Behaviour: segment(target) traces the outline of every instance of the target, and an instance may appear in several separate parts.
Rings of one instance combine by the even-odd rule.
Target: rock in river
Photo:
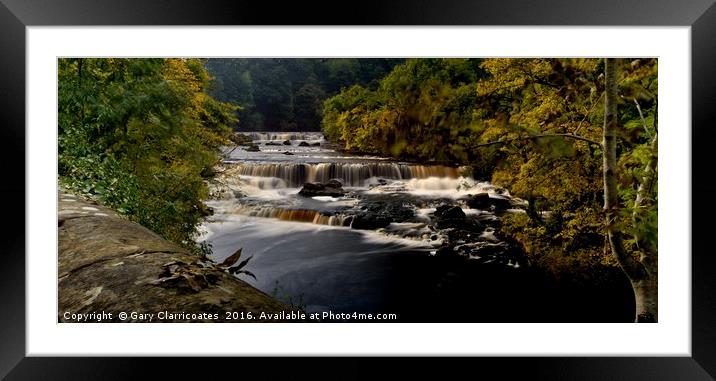
[[[403,204],[402,200],[389,201],[385,200],[380,201],[376,200],[372,200],[368,203],[365,199],[361,205],[361,211],[354,218],[351,227],[355,229],[373,230],[386,227],[393,222],[404,222],[409,220],[414,217],[414,210]]]
[[[490,198],[488,193],[479,193],[477,194],[471,194],[467,196],[466,202],[469,207],[473,209],[487,210],[491,206],[490,202]]]
[[[491,204],[494,205],[495,210],[504,210],[509,209],[512,205],[511,199],[504,196],[499,196],[497,197],[491,197],[490,200]]]
[[[509,197],[500,195],[492,196],[492,197],[487,193],[480,193],[476,194],[472,194],[467,196],[466,202],[469,207],[474,209],[487,210],[493,209],[494,210],[504,210],[508,209],[512,206],[513,202]]]
[[[342,188],[342,184],[336,180],[330,180],[325,183],[305,183],[303,187],[298,194],[304,197],[329,196],[332,197],[339,197],[344,196],[347,192]]]
[[[381,228],[387,227],[391,222],[393,222],[392,218],[386,215],[370,212],[366,212],[354,216],[351,226],[354,229],[371,230],[375,230]]]
[[[437,227],[442,229],[452,227],[462,227],[465,223],[466,215],[459,206],[447,205],[442,205],[437,207],[434,213],[434,221]]]
[[[442,205],[437,207],[434,213],[435,217],[442,219],[463,219],[467,216],[465,214],[459,206],[446,205]]]

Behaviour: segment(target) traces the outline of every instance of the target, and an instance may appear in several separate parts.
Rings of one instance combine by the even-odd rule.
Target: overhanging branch
[[[511,143],[515,141],[526,140],[532,140],[542,138],[567,138],[586,142],[601,147],[601,143],[582,136],[571,134],[565,134],[547,134],[531,135],[525,136],[509,139],[490,142],[478,144],[474,147],[481,147],[502,144],[507,144]]]

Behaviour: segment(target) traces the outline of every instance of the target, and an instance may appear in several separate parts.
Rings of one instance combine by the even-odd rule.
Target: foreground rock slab
[[[58,216],[59,240],[58,270],[59,322],[238,322],[279,321],[274,317],[297,310],[254,288],[210,260],[193,255],[142,226],[121,217],[114,211],[60,190]],[[274,316],[263,320],[261,316]]]

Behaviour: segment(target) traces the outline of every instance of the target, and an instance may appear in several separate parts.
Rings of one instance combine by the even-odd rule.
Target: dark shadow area
[[[609,288],[556,280],[533,268],[513,268],[499,265],[483,264],[460,257],[430,257],[426,255],[410,255],[404,253],[391,258],[393,274],[387,286],[387,299],[392,307],[386,305],[386,309],[397,313],[400,321],[410,322],[633,322],[634,301],[631,287],[627,279],[615,269]]]

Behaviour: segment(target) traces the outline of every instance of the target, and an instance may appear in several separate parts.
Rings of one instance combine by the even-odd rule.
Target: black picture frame
[[[34,201],[25,197],[25,47],[27,26],[59,25],[588,25],[620,26],[621,25],[691,26],[692,98],[692,184],[684,184],[684,206],[692,212],[692,357],[628,358],[605,357],[601,358],[471,358],[467,367],[486,375],[496,370],[507,376],[523,375],[532,379],[642,380],[713,380],[716,375],[716,258],[709,249],[708,229],[716,208],[711,200],[716,192],[712,176],[709,146],[716,140],[711,118],[716,101],[716,9],[712,0],[667,1],[615,0],[560,0],[538,1],[502,0],[478,1],[458,0],[426,1],[397,0],[389,2],[373,0],[344,5],[319,1],[286,3],[213,0],[209,1],[115,0],[0,0],[0,129],[2,136],[0,154],[4,178],[0,183],[0,194],[3,198],[6,224],[0,258],[0,343],[0,376],[9,379],[121,379],[151,376],[150,367],[164,378],[202,376],[214,371],[229,371],[236,377],[244,377],[267,366],[250,359],[238,367],[236,359],[175,360],[164,358],[72,358],[26,357],[25,260],[25,228],[25,205]],[[257,373],[270,374],[270,379],[324,366],[322,359],[284,359],[286,363]],[[357,360],[342,358],[334,363],[342,370],[339,379],[353,379],[373,373],[376,368],[363,366]],[[453,368],[435,368],[423,362],[404,367],[399,359],[380,359],[383,363],[402,367],[396,375],[443,373]],[[690,253],[669,253],[686,257]]]

